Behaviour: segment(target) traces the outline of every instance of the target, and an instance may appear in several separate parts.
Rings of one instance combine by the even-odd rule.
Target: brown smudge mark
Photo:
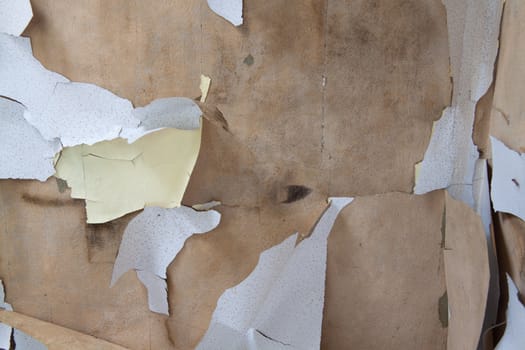
[[[444,207],[442,216],[441,233],[442,240],[441,241],[441,247],[442,249],[446,249],[446,207]]]
[[[472,136],[474,143],[477,147],[481,158],[487,158],[490,156],[489,139],[491,115],[493,110],[494,84],[495,79],[485,94],[476,104],[474,125],[473,127]]]
[[[113,221],[105,223],[99,224],[86,224],[86,237],[88,244],[88,248],[96,248],[100,249],[104,248],[107,242],[116,238],[120,237],[120,235],[124,230],[127,225],[128,220],[122,220],[118,219]]]
[[[283,201],[281,202],[287,204],[295,202],[305,198],[306,197],[312,192],[312,189],[301,185],[290,185],[286,187],[287,193],[287,198]]]
[[[68,187],[67,182],[65,180],[58,178],[55,177],[55,178],[59,192],[62,193],[66,191]]]
[[[39,206],[46,207],[57,207],[74,206],[83,205],[83,200],[75,199],[66,200],[57,198],[48,198],[35,196],[27,193],[22,193],[21,197],[24,202]]]
[[[91,225],[87,224],[88,228],[86,231],[86,236],[89,248],[90,247],[103,248],[105,239],[102,231],[103,229],[99,227],[104,225],[105,224],[98,225],[100,224]]]
[[[254,61],[254,57],[250,54],[248,55],[244,58],[243,63],[249,66],[253,65]]]
[[[203,113],[203,117],[207,120],[209,121],[216,126],[218,126],[224,130],[229,132],[229,126],[227,121],[222,112],[216,107],[211,107],[205,104],[206,103],[196,102],[197,104],[201,109]]]
[[[448,295],[446,290],[443,295],[439,298],[438,303],[438,307],[439,319],[443,328],[447,328],[448,326]]]
[[[134,212],[109,222],[100,224],[90,224],[84,223],[84,230],[87,244],[88,258],[89,263],[113,263],[118,252],[122,236],[130,220],[132,220],[139,212]]]

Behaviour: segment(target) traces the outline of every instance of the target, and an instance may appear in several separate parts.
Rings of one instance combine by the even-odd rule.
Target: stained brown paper
[[[216,302],[225,289],[240,283],[254,268],[260,253],[297,231],[306,236],[324,209],[326,196],[369,196],[356,199],[357,206],[348,213],[351,236],[342,228],[332,233],[328,257],[326,308],[323,348],[334,348],[348,341],[348,334],[356,334],[352,341],[363,341],[363,329],[372,332],[380,307],[368,303],[354,304],[348,299],[374,295],[386,305],[388,296],[396,301],[382,311],[393,317],[384,321],[384,334],[376,339],[378,347],[394,336],[394,344],[442,349],[448,336],[439,316],[439,301],[445,291],[444,264],[440,245],[443,196],[440,192],[418,197],[400,193],[374,195],[389,192],[411,192],[414,185],[413,165],[422,159],[430,137],[432,125],[451,98],[446,13],[440,0],[334,1],[244,1],[244,25],[236,28],[209,10],[204,1],[139,2],[94,0],[73,5],[67,0],[33,0],[34,18],[25,34],[31,37],[35,55],[46,67],[73,80],[95,83],[133,101],[137,107],[166,96],[200,96],[198,77],[204,73],[213,80],[202,111],[217,118],[204,120],[200,155],[182,203],[187,206],[220,200],[221,224],[212,234],[191,237],[168,270],[169,305],[175,312],[168,318],[147,312],[146,291],[133,274],[126,274],[116,287],[108,289],[112,267],[124,227],[133,215],[102,225],[86,225],[83,204],[60,192],[54,178],[45,183],[0,181],[0,273],[9,291],[8,300],[20,312],[134,349],[193,349],[207,329]],[[397,276],[386,274],[388,265],[358,249],[351,237],[360,237],[368,249],[395,263]],[[352,263],[362,258],[357,269]],[[421,335],[415,344],[413,334]]]
[[[464,203],[454,200],[447,193],[445,203],[444,251],[443,249],[449,311],[449,330],[447,342],[447,349],[451,350],[470,349],[475,349],[478,345],[482,329],[489,286],[490,275],[488,261],[487,243],[482,222],[479,216]]]
[[[390,194],[357,198],[350,206],[342,211],[329,239],[325,313],[323,327],[323,348],[332,349],[350,348],[369,349],[401,348],[406,349],[475,349],[481,334],[489,281],[488,256],[484,231],[481,220],[466,204],[453,200],[445,191],[436,191],[422,196],[414,196],[402,194]]]
[[[506,0],[503,14],[500,39],[500,48],[496,73],[494,97],[491,116],[491,135],[497,138],[514,150],[521,153],[525,152],[525,142],[523,137],[525,130],[525,103],[520,92],[525,88],[525,68],[523,64],[525,57],[525,43],[521,35],[525,30],[525,4],[518,0]]]
[[[396,193],[358,198],[341,212],[329,238],[326,286],[326,298],[323,323],[322,349],[328,349],[446,349],[447,329],[440,314],[439,300],[446,292],[441,230],[445,196],[441,190],[420,196],[415,196]]]

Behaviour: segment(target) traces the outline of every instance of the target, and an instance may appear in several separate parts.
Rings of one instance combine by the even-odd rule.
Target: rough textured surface
[[[192,349],[205,332],[219,296],[226,288],[239,284],[253,269],[260,253],[296,231],[306,235],[323,210],[327,195],[348,196],[394,191],[410,192],[413,186],[413,165],[423,158],[433,122],[450,99],[446,14],[440,0],[322,1],[308,0],[270,1],[244,1],[244,24],[238,29],[209,10],[204,0],[157,1],[154,5],[141,1],[97,0],[72,5],[68,0],[33,0],[34,18],[25,34],[31,37],[35,55],[47,67],[75,81],[95,83],[133,101],[136,107],[145,105],[154,99],[170,96],[199,97],[199,74],[210,76],[213,82],[205,106],[218,107],[229,123],[229,133],[204,120],[201,152],[183,203],[189,205],[220,199],[221,224],[212,234],[191,237],[168,271],[170,308],[178,311],[167,320],[171,346],[167,337],[164,318],[147,312],[145,291],[132,274],[127,274],[115,289],[108,289],[113,261],[125,218],[98,230],[86,229],[96,246],[86,239],[82,204],[57,191],[55,180],[44,184],[0,181],[3,214],[0,223],[0,274],[14,294],[13,305],[22,311],[136,349],[161,348]],[[309,195],[300,200],[284,204],[289,186],[303,186],[312,190]],[[330,254],[348,268],[347,248]],[[420,341],[443,344],[442,332]],[[376,208],[369,206],[368,215],[375,217]],[[29,193],[32,203],[20,196]],[[326,305],[336,302],[329,295]],[[438,290],[435,303],[444,292]],[[431,315],[438,323],[437,311]],[[28,288],[36,284],[38,292]]]

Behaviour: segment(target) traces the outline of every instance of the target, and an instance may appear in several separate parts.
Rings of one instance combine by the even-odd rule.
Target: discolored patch
[[[301,185],[289,185],[291,186],[287,186],[287,198],[281,203],[292,203],[300,200],[303,199],[309,195],[312,191],[312,189]]]
[[[33,205],[44,207],[57,207],[76,206],[83,205],[82,200],[74,199],[64,199],[47,197],[34,195],[28,193],[24,193],[20,196],[24,202],[29,203]]]

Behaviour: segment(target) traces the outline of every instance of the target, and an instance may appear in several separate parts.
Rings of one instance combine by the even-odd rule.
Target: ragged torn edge
[[[491,235],[491,217],[486,160],[480,159],[479,153],[473,141],[472,135],[477,103],[486,92],[493,80],[493,74],[499,47],[499,35],[503,1],[499,0],[442,0],[446,8],[452,80],[454,84],[451,105],[444,110],[441,118],[434,123],[429,144],[422,161],[415,166],[415,194],[423,194],[437,189],[446,188],[453,198],[463,201],[476,211],[482,218],[488,245],[489,263],[491,274],[484,329],[488,328],[496,322],[499,293],[499,282],[497,261]]]
[[[33,16],[32,8],[29,0],[0,0],[0,33],[5,33],[18,36],[21,35],[28,25]]]
[[[211,10],[228,21],[235,26],[239,26],[243,24],[243,0],[207,0],[209,6]]]
[[[29,39],[0,33],[0,95],[10,100],[10,106],[4,109],[16,123],[3,123],[0,131],[8,136],[3,138],[5,145],[0,152],[2,157],[11,161],[3,164],[12,166],[3,168],[4,178],[32,178],[43,181],[53,174],[51,167],[51,158],[55,159],[55,165],[60,163],[62,150],[80,145],[87,146],[124,139],[130,144],[137,142],[151,134],[167,129],[186,131],[200,130],[194,134],[188,147],[177,147],[177,157],[186,157],[185,166],[179,169],[169,169],[186,175],[179,181],[176,193],[172,197],[149,203],[147,199],[141,199],[139,204],[113,213],[109,204],[105,211],[112,214],[99,216],[89,211],[92,206],[103,206],[111,192],[99,199],[96,195],[89,198],[84,188],[88,187],[84,183],[80,189],[72,191],[84,194],[76,198],[85,198],[89,223],[103,223],[149,205],[157,205],[169,208],[179,206],[199,152],[202,111],[197,103],[188,98],[178,97],[158,99],[143,107],[134,108],[129,100],[118,97],[109,91],[92,84],[70,82],[67,78],[46,69],[33,56]],[[160,171],[164,168],[160,165],[155,168],[151,168],[152,172]],[[12,113],[16,101],[22,106]],[[25,120],[30,126],[26,125],[20,117],[21,109]],[[12,124],[17,128],[17,134],[12,134]],[[12,155],[11,149],[16,149],[16,157]],[[127,193],[119,193],[120,197],[125,197]],[[205,89],[209,89],[209,84],[203,84]],[[69,186],[74,187],[66,177]],[[55,152],[54,158],[48,153]],[[111,155],[102,158],[112,159]],[[56,176],[61,177],[58,170]]]
[[[221,214],[215,210],[203,211],[197,211],[188,207],[182,206],[178,208],[166,209],[153,207],[147,208],[137,216],[131,220],[125,230],[113,270],[111,286],[115,284],[120,277],[129,270],[135,270],[139,279],[145,286],[148,292],[148,301],[150,310],[159,313],[169,315],[169,309],[167,297],[166,271],[168,266],[172,262],[183,247],[186,240],[194,234],[202,234],[210,231],[217,227],[220,221]]]
[[[446,312],[442,312],[440,302],[440,320],[448,328],[447,337],[447,349],[475,349],[480,341],[480,337],[486,324],[485,316],[491,306],[490,293],[491,274],[487,240],[484,233],[483,221],[469,206],[462,202],[454,199],[445,191],[445,200],[442,225],[442,242],[446,289],[445,294],[446,298],[445,305]],[[458,225],[458,219],[470,228],[464,229]],[[494,306],[498,305],[497,298]]]
[[[415,168],[416,177],[414,194],[422,194],[446,187],[453,197],[466,203],[473,208],[477,206],[473,193],[473,185],[479,174],[476,173],[476,162],[480,157],[472,138],[472,134],[476,104],[485,93],[491,84],[499,45],[499,32],[503,4],[501,0],[442,0],[446,8],[452,79],[454,83],[451,106],[445,109],[440,119],[434,123],[431,138],[423,159]]]
[[[241,349],[315,349],[320,347],[325,285],[327,245],[328,236],[340,211],[352,202],[354,198],[331,198],[329,206],[316,225],[310,237],[303,240],[296,245],[298,234],[294,234],[276,246],[261,253],[258,264],[249,276],[238,285],[225,291],[219,299],[208,329],[196,349],[200,350]]]
[[[525,154],[521,154],[509,148],[502,142],[496,138],[491,136],[490,138],[492,147],[492,167],[493,165],[491,188],[491,195],[493,206],[495,211],[505,212],[516,216],[525,221]]]
[[[11,325],[3,323],[2,324],[0,319],[0,349],[10,350],[8,349],[35,350],[44,350],[48,348],[39,341],[28,335],[18,329],[13,329]],[[14,311],[11,305],[5,302],[5,292],[2,280],[0,280],[0,311],[10,312]],[[10,345],[12,344],[16,345],[13,347]]]
[[[73,146],[83,144],[91,145],[98,142],[122,137],[132,142],[145,135],[161,128],[177,128],[185,130],[200,128],[199,118],[203,115],[200,109],[190,98],[167,98],[156,100],[145,107],[134,108],[129,100],[121,98],[107,90],[92,84],[72,82],[60,75],[45,69],[28,48],[30,39],[0,33],[0,95],[19,102],[26,108],[25,117],[27,121],[37,128],[46,140],[59,140],[63,147]]]
[[[164,128],[146,135],[130,144],[121,138],[97,143],[93,145],[82,145],[63,149],[55,165],[56,177],[64,179],[71,188],[71,197],[86,200],[87,223],[103,223],[148,206],[157,206],[166,208],[179,207],[199,154],[201,139],[201,128],[194,130],[183,130],[175,128]]]
[[[494,350],[520,350],[524,348],[525,344],[525,308],[519,299],[519,292],[511,277],[507,274],[508,294],[508,305],[506,315],[506,325],[505,332]]]
[[[207,76],[201,74],[200,81],[200,86],[199,86],[201,93],[200,101],[201,103],[205,103],[210,88],[211,82],[211,78]]]
[[[60,144],[55,141],[46,141],[37,130],[24,117],[25,108],[17,102],[4,98],[0,97],[0,108],[2,121],[0,125],[0,139],[2,142],[0,149],[0,178],[36,179],[43,181],[55,173],[54,163],[53,162],[55,154],[60,150]]]

